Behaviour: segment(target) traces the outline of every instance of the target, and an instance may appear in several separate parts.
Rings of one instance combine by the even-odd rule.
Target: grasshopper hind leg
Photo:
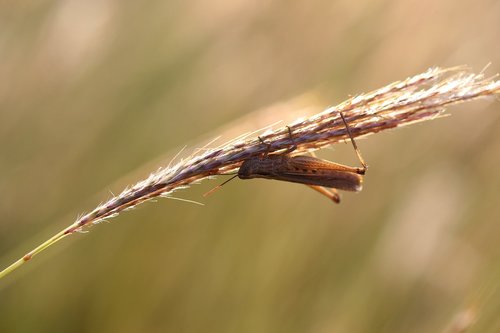
[[[331,200],[336,203],[340,203],[340,196],[337,190],[333,189],[334,188],[329,189],[321,186],[313,185],[306,185],[308,186],[319,193],[324,195]]]
[[[364,175],[368,167],[362,156],[352,135],[351,130],[343,114],[339,110],[339,113],[343,122],[345,126],[349,137],[354,149],[357,156],[362,166],[361,168],[356,168],[356,173],[362,175]]]

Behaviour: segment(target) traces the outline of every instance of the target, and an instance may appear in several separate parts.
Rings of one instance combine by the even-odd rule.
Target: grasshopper
[[[284,152],[279,154],[269,154],[270,144],[266,143],[259,137],[262,143],[268,145],[268,150],[263,155],[250,158],[244,161],[240,167],[237,174],[206,194],[207,195],[223,185],[237,176],[241,179],[247,179],[260,178],[285,181],[304,184],[324,195],[336,203],[340,203],[340,196],[336,190],[359,192],[362,188],[363,175],[366,173],[367,167],[354,140],[349,127],[342,113],[339,112],[342,119],[345,125],[350,139],[362,167],[352,167],[305,155],[290,156],[290,153],[294,151],[297,147],[293,139],[291,128],[287,126],[292,144],[293,145]]]

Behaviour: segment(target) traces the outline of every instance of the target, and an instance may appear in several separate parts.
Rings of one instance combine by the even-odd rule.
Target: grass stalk
[[[447,69],[432,68],[423,73],[388,85],[372,92],[355,96],[338,105],[305,119],[299,119],[287,125],[293,133],[294,141],[297,146],[294,154],[313,151],[348,138],[348,134],[340,116],[340,112],[344,115],[353,137],[365,136],[382,131],[436,118],[442,114],[446,106],[500,93],[500,80],[485,79],[482,73],[474,74],[461,67]],[[113,217],[122,212],[154,198],[169,196],[174,192],[211,176],[225,174],[236,171],[245,160],[258,156],[269,149],[270,153],[284,151],[290,146],[288,128],[284,126],[280,128],[264,132],[260,136],[267,144],[263,145],[257,136],[242,135],[238,139],[214,148],[207,149],[177,163],[154,172],[150,176],[98,206],[90,212],[79,217],[75,222],[46,241],[0,272],[0,279],[12,272],[41,252],[67,236],[77,233],[88,227]]]

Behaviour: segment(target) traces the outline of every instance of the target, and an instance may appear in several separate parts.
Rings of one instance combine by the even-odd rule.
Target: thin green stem
[[[73,226],[64,229],[53,236],[52,237],[35,248],[6,268],[0,272],[0,279],[1,279],[21,266],[35,256],[67,236],[72,233],[67,233],[67,230],[74,226]]]

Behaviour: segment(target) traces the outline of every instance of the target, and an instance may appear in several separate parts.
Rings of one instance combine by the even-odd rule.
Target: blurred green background
[[[335,205],[304,186],[280,182],[235,180],[207,199],[200,195],[223,180],[206,181],[177,195],[206,203],[204,207],[166,199],[145,204],[87,232],[67,238],[0,282],[0,332],[442,332],[464,309],[478,318],[470,332],[500,332],[500,175],[500,103],[492,99],[452,107],[450,117],[375,135],[357,142],[370,167],[361,194],[344,194],[342,204]],[[307,112],[302,107],[320,108],[423,71],[432,66],[469,65],[477,73],[491,61],[487,76],[500,71],[500,2],[492,0],[462,1],[261,1],[239,0],[188,1],[38,0],[0,3],[0,264],[2,268],[73,221],[77,217],[167,162],[186,144],[185,156],[221,133],[219,144],[240,134]],[[355,166],[357,161],[350,145],[338,145],[321,153],[326,158]],[[308,97],[294,110],[293,103],[252,112],[306,93]]]

